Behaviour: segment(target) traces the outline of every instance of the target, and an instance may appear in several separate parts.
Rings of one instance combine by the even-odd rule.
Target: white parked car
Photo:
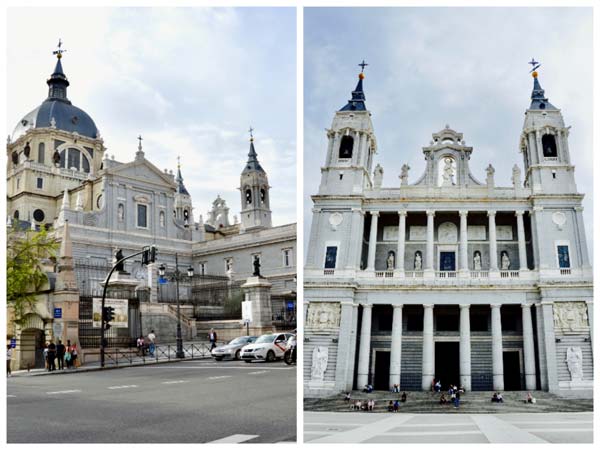
[[[256,361],[264,361],[271,362],[283,358],[285,352],[287,339],[293,335],[290,333],[275,333],[260,336],[255,342],[242,348],[241,355],[241,359],[247,362]]]

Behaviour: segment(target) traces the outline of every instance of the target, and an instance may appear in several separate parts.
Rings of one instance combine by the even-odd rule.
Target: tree
[[[13,308],[15,324],[22,323],[25,314],[34,307],[36,294],[47,280],[46,274],[41,269],[42,260],[55,256],[59,244],[56,239],[48,235],[47,231],[42,228],[39,232],[31,230],[23,231],[12,229],[7,235],[7,305]]]

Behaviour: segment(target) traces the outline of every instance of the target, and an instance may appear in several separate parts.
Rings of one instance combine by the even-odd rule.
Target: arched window
[[[15,210],[13,216],[13,217],[15,220],[19,220],[19,210]]]
[[[38,148],[38,163],[43,164],[44,164],[45,160],[45,144],[43,143],[39,143]]]
[[[248,205],[252,204],[252,193],[250,188],[246,188],[245,191],[245,201],[246,205]]]
[[[90,173],[90,167],[89,162],[84,154],[80,150],[73,148],[69,148],[61,151],[60,154],[60,160],[59,167],[64,168],[77,170],[82,171],[86,173]]]
[[[342,159],[352,158],[352,154],[354,142],[353,136],[346,135],[342,137],[339,149],[339,158]]]
[[[543,157],[557,157],[557,149],[556,145],[555,136],[548,134],[542,135],[542,139]]]
[[[267,196],[267,192],[265,188],[261,188],[260,191],[261,204],[266,204]]]

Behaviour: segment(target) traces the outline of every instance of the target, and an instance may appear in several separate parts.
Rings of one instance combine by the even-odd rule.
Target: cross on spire
[[[137,138],[139,142],[138,147],[139,150],[142,150],[142,143],[143,137],[142,139],[141,133]]]
[[[62,53],[66,52],[66,50],[64,50],[60,47],[62,47],[62,41],[59,37],[59,41],[57,45],[57,50],[53,51],[53,55],[56,55],[58,59],[61,59],[62,55]]]
[[[539,62],[535,61],[535,60],[533,57],[532,60],[529,62],[527,63],[529,64],[533,67],[532,68],[530,72],[531,73],[538,69],[541,65]]]
[[[254,130],[251,125],[248,131],[249,131],[251,141],[253,141],[253,132]]]
[[[177,159],[177,166],[179,170],[180,168],[180,157],[178,154]]]
[[[364,59],[363,60],[360,64],[357,65],[361,67],[361,73],[363,73],[364,72],[364,68],[370,64],[367,64]]]

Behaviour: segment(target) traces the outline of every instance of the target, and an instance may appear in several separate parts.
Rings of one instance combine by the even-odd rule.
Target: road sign
[[[159,277],[158,280],[159,284],[167,284],[168,282],[167,278],[161,277]]]
[[[292,311],[294,310],[294,301],[288,301],[287,304],[287,310],[291,312]]]
[[[54,308],[54,317],[55,319],[59,319],[62,318],[62,308]]]
[[[252,320],[252,301],[248,300],[242,302],[242,320],[245,322],[251,322]]]
[[[10,343],[11,348],[16,348],[16,338],[11,338]]]

